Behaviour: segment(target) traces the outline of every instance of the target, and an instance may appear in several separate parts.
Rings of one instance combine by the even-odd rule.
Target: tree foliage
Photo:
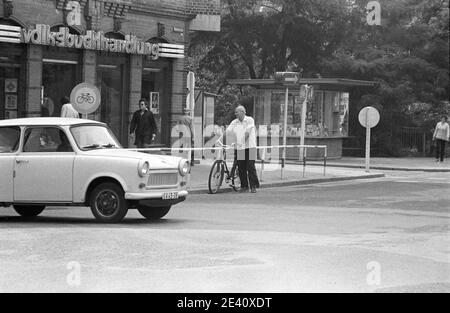
[[[220,33],[195,33],[191,39],[189,65],[197,74],[199,86],[220,95],[217,107],[224,107],[224,114],[229,114],[226,108],[236,105],[240,97],[248,94],[248,90],[228,86],[227,80],[233,78],[270,78],[275,71],[301,71],[304,77],[313,77],[319,73],[324,77],[336,77],[371,80],[379,83],[377,88],[355,91],[352,100],[350,126],[354,136],[364,136],[353,115],[364,106],[371,105],[379,108],[383,120],[378,129],[379,141],[387,152],[394,154],[396,128],[400,125],[431,127],[438,115],[449,111],[449,15],[448,0],[380,0],[382,15],[381,26],[370,26],[366,22],[368,0],[281,0],[265,1],[223,0],[222,29]]]

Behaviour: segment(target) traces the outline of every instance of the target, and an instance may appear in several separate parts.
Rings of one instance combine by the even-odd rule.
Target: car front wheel
[[[160,219],[166,215],[169,211],[171,207],[172,206],[156,207],[149,207],[143,206],[139,208],[138,209],[139,213],[147,219],[150,220],[156,220]]]
[[[35,217],[42,213],[45,208],[45,206],[41,206],[23,205],[14,205],[14,210],[20,215],[24,217]]]
[[[97,186],[93,191],[90,198],[90,204],[91,210],[96,219],[101,222],[106,223],[115,223],[119,222],[124,218],[128,211],[128,204],[124,196],[124,192],[121,187],[114,183],[103,183]]]

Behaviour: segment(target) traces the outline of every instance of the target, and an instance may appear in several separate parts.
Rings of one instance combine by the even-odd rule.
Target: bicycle
[[[209,193],[214,194],[218,192],[223,182],[224,178],[226,183],[235,191],[239,191],[241,189],[241,185],[237,163],[237,159],[235,155],[234,159],[233,164],[230,171],[226,162],[226,150],[234,147],[231,146],[222,145],[223,150],[222,151],[223,158],[215,161],[212,166],[210,171],[208,183]]]
[[[88,93],[83,93],[79,96],[78,96],[76,100],[78,104],[80,104],[86,102],[90,104],[94,103],[95,99],[95,98]]]

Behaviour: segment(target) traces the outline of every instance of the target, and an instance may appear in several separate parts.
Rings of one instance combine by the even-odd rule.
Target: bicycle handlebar
[[[234,149],[236,144],[234,143],[230,145],[227,145],[223,144],[219,139],[216,143],[220,146],[226,149]]]

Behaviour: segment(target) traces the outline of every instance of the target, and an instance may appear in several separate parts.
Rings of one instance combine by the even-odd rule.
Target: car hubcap
[[[119,206],[119,202],[118,197],[114,192],[110,191],[102,191],[98,196],[96,200],[96,205],[98,212],[104,216],[112,216],[117,210]]]

